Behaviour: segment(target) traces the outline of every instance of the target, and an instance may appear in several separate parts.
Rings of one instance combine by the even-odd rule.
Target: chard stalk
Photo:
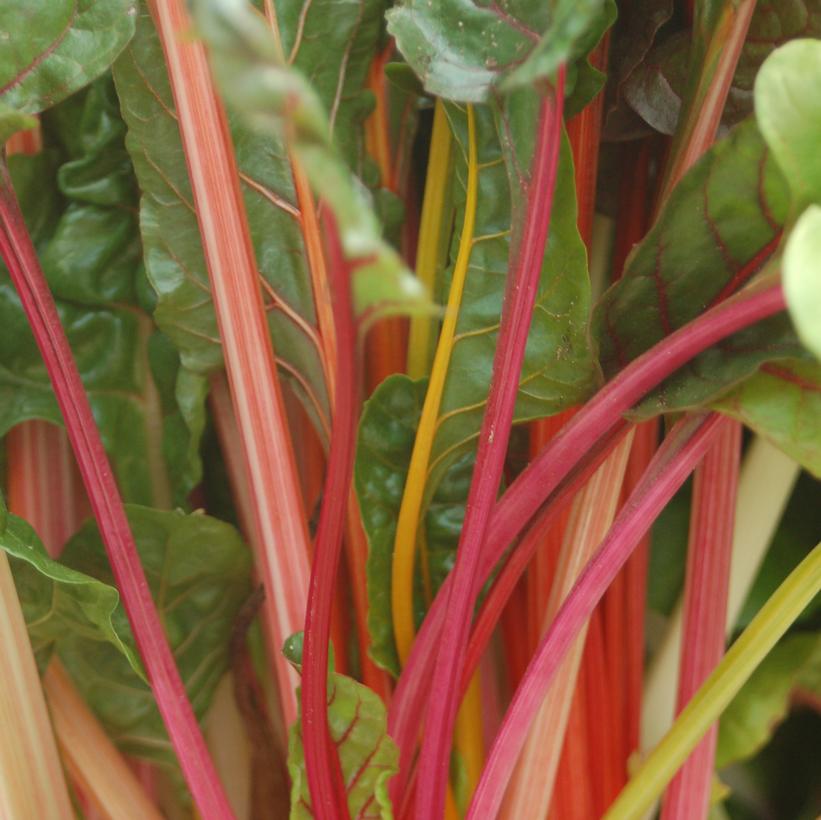
[[[528,197],[528,207],[519,247],[515,251],[503,311],[487,405],[480,434],[477,457],[451,582],[445,626],[449,641],[441,646],[432,683],[420,761],[420,783],[415,812],[420,820],[442,816],[449,768],[448,763],[452,736],[459,699],[458,683],[476,594],[482,548],[503,470],[526,343],[539,282],[550,217],[558,160],[564,90],[564,66],[558,72],[555,90],[542,99]]]
[[[790,574],[762,608],[679,716],[673,726],[618,797],[605,816],[605,820],[629,820],[643,815],[653,804],[683,762],[761,662],[821,589],[821,543]]]
[[[190,39],[191,22],[182,0],[148,3],[163,47],[189,173],[223,349],[230,390],[239,431],[254,521],[262,545],[260,575],[266,588],[265,612],[274,642],[281,647],[287,637],[301,629],[307,600],[309,537],[297,474],[242,196],[236,162],[224,109],[216,93],[203,44]],[[296,718],[295,673],[279,652],[272,659],[276,669],[286,725]]]
[[[0,252],[9,270],[46,366],[108,556],[156,701],[195,801],[204,818],[231,818],[232,814],[208,753],[174,661],[148,587],[108,460],[52,297],[21,214],[6,166],[0,165]]]
[[[354,459],[358,413],[358,382],[355,364],[356,331],[350,292],[351,267],[345,258],[333,216],[327,216],[327,248],[333,292],[337,340],[337,393],[324,495],[316,537],[305,626],[301,698],[303,743],[308,781],[314,814],[324,818],[348,818],[347,794],[336,747],[330,737],[327,716],[328,647],[334,586],[338,569]]]
[[[699,415],[685,419],[676,426],[657,453],[644,478],[628,500],[602,543],[565,600],[535,654],[504,718],[467,816],[469,820],[496,816],[511,774],[532,722],[560,667],[583,625],[630,554],[663,508],[703,456],[721,422],[720,417]]]
[[[678,711],[685,706],[724,655],[725,629],[741,439],[741,424],[729,420],[717,436],[715,442],[695,472],[685,588],[684,638],[678,689]],[[713,726],[673,780],[665,796],[661,814],[662,820],[679,820],[706,817],[710,801],[718,726]]]

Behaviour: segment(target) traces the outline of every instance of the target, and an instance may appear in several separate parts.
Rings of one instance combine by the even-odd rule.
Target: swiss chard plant
[[[3,0],[0,24],[0,815],[11,820],[90,818],[443,818],[563,820],[817,817],[821,711],[821,493],[821,2],[804,0]]]

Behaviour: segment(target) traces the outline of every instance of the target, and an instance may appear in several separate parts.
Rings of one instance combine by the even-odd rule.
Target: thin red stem
[[[459,701],[458,682],[466,647],[480,568],[481,552],[503,470],[524,354],[540,277],[555,185],[561,133],[564,77],[564,67],[558,71],[555,92],[544,97],[540,110],[532,173],[529,186],[527,215],[506,295],[494,362],[490,391],[479,440],[476,463],[450,587],[450,599],[445,621],[449,641],[440,648],[430,694],[428,720],[420,758],[420,782],[423,787],[417,797],[416,816],[421,820],[442,817],[449,771],[449,758],[452,734]]]
[[[643,481],[635,490],[600,547],[588,564],[545,635],[508,710],[468,812],[468,820],[495,816],[520,750],[526,739],[533,719],[557,671],[580,630],[591,614],[615,576],[660,512],[703,456],[722,420],[717,416],[700,415],[685,419],[676,426],[658,452]]]
[[[11,275],[47,369],[108,556],[156,701],[195,801],[202,816],[208,820],[233,816],[188,700],[147,584],[118,490],[75,363],[52,297],[21,214],[5,163],[0,166],[0,251]]]
[[[334,297],[334,316],[337,340],[337,387],[334,416],[323,502],[317,531],[309,591],[304,640],[303,679],[301,694],[303,743],[308,781],[314,815],[331,820],[345,820],[349,817],[346,791],[337,749],[331,739],[327,719],[328,646],[330,634],[332,602],[341,553],[353,464],[356,436],[358,383],[355,366],[356,333],[350,291],[350,267],[344,256],[335,221],[326,209],[325,214],[330,281]]]

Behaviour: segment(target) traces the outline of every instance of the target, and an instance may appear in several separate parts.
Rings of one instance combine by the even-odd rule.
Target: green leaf
[[[75,635],[89,643],[103,643],[119,656],[135,678],[145,680],[127,625],[123,630],[119,611],[119,595],[115,587],[65,566],[50,558],[33,528],[21,519],[8,513],[4,501],[0,496],[0,547],[8,556],[32,645],[40,669],[44,671],[56,646],[68,635]]]
[[[396,38],[397,46],[421,79],[427,91],[451,100],[466,102],[481,102],[487,100],[494,86],[507,91],[529,85],[537,79],[550,76],[562,64],[589,51],[613,19],[613,6],[598,0],[558,0],[548,3],[531,0],[486,5],[458,0],[430,3],[425,0],[404,0],[387,14],[389,32]]]
[[[279,141],[285,131],[291,138],[290,145],[301,162],[315,192],[331,206],[339,226],[342,243],[348,257],[359,261],[353,284],[355,307],[360,314],[366,311],[397,312],[429,311],[431,307],[419,282],[404,265],[396,252],[381,236],[382,229],[369,201],[368,193],[358,178],[354,177],[332,139],[334,108],[327,113],[324,102],[301,72],[285,63],[270,29],[245,0],[196,0],[195,17],[199,30],[208,44],[214,72],[226,98],[237,112],[260,134],[271,134]]]
[[[0,38],[5,44],[0,53],[0,101],[25,113],[36,113],[50,107],[90,83],[110,66],[134,33],[135,0],[5,0],[0,7]]]
[[[174,400],[173,387],[179,368],[179,357],[160,340],[139,301],[142,280],[141,249],[135,212],[136,188],[131,165],[123,144],[124,127],[110,80],[102,79],[68,105],[74,124],[72,142],[62,150],[56,143],[62,135],[62,105],[44,116],[45,148],[39,156],[11,156],[9,164],[16,189],[102,435],[126,500],[166,507],[184,503],[201,470],[198,453],[200,427],[191,412],[184,416]],[[13,286],[4,269],[0,274],[0,321],[8,332],[0,349],[0,435],[23,421],[34,418],[63,423],[49,379]],[[157,388],[170,381],[170,391]]]
[[[372,658],[384,668],[398,675],[399,663],[394,638],[391,604],[391,567],[397,519],[417,426],[427,385],[427,380],[414,381],[403,375],[393,375],[380,384],[365,405],[360,423],[354,479],[364,527],[369,541],[367,570],[368,588],[368,626],[371,639],[369,652]],[[471,455],[465,464],[464,458],[454,463],[434,490],[426,515],[425,534],[434,590],[438,589],[451,565],[459,535],[474,461]],[[419,623],[425,611],[417,611]],[[420,594],[416,602],[425,600]]]
[[[149,585],[195,713],[201,720],[209,706],[216,686],[227,669],[230,638],[237,613],[250,594],[250,555],[236,530],[225,523],[198,513],[188,515],[128,505],[127,514]],[[73,629],[61,636],[56,649],[82,695],[98,716],[112,739],[127,753],[172,767],[176,759],[150,689],[136,674],[120,650]],[[114,583],[100,536],[93,522],[88,522],[69,542],[62,557],[66,565],[111,586]],[[120,634],[130,634],[124,610],[119,606],[113,618]]]
[[[815,695],[821,695],[821,637],[817,634],[807,633],[788,636],[769,654],[729,705],[720,719],[716,763],[718,769],[754,755],[765,745],[787,714],[793,689],[806,681]]]
[[[821,477],[821,364],[814,362],[788,361],[764,364],[758,372],[729,393],[721,397],[714,406],[722,412],[739,420],[752,429],[767,438],[817,477]]]
[[[799,210],[811,202],[821,203],[821,153],[817,150],[821,136],[821,104],[817,92],[821,77],[821,40],[802,39],[790,42],[773,52],[763,64],[756,80],[754,89],[756,117],[761,131],[789,184]]]
[[[337,748],[348,798],[348,811],[351,817],[378,820],[392,820],[393,813],[386,783],[398,772],[398,749],[387,733],[387,720],[385,707],[378,695],[367,687],[344,675],[334,674],[329,676],[328,719],[331,738]],[[289,738],[288,769],[291,776],[291,820],[306,820],[315,816],[311,807],[301,734],[301,719],[291,729]]]
[[[800,337],[809,350],[821,359],[821,263],[821,207],[811,204],[798,219],[786,243],[782,267],[782,275],[785,296],[790,314]]]
[[[9,138],[14,134],[20,131],[35,127],[37,123],[36,118],[22,113],[9,106],[0,100],[0,145],[4,145]]]

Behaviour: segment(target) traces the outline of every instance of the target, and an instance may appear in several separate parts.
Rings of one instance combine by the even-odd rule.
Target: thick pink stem
[[[539,282],[549,224],[558,160],[562,120],[564,68],[558,74],[555,91],[543,99],[540,111],[532,173],[529,185],[527,217],[506,294],[487,405],[480,434],[476,462],[454,569],[451,574],[450,595],[445,621],[448,640],[440,649],[430,692],[428,715],[420,759],[420,783],[415,810],[418,820],[429,820],[443,816],[452,734],[459,703],[459,683],[481,567],[481,553],[503,470],[524,354]]]
[[[684,603],[682,654],[676,714],[683,709],[723,657],[725,646],[725,632],[741,443],[741,424],[733,421],[725,424],[695,474]],[[709,811],[718,727],[714,725],[694,750],[666,791],[661,820],[695,820],[706,817]]]
[[[356,438],[358,384],[355,363],[356,334],[350,292],[350,265],[345,259],[334,219],[329,214],[326,218],[329,271],[334,296],[333,307],[335,324],[337,362],[335,407],[324,495],[316,537],[304,637],[303,680],[301,693],[303,742],[308,781],[314,815],[331,820],[346,820],[349,816],[346,791],[337,749],[330,736],[327,717],[328,650],[334,589],[340,559],[353,464]]]
[[[209,755],[165,636],[143,571],[118,490],[75,363],[52,297],[21,214],[6,166],[1,163],[0,173],[0,252],[9,270],[47,369],[108,556],[156,701],[195,801],[204,819],[229,818],[233,815]]]
[[[540,644],[515,695],[489,756],[484,772],[475,792],[468,814],[469,820],[496,816],[519,753],[527,737],[533,720],[566,654],[611,582],[658,515],[706,452],[723,420],[718,415],[702,415],[687,418],[677,424],[655,456],[642,480],[631,495],[602,544],[588,564],[564,602]]]

